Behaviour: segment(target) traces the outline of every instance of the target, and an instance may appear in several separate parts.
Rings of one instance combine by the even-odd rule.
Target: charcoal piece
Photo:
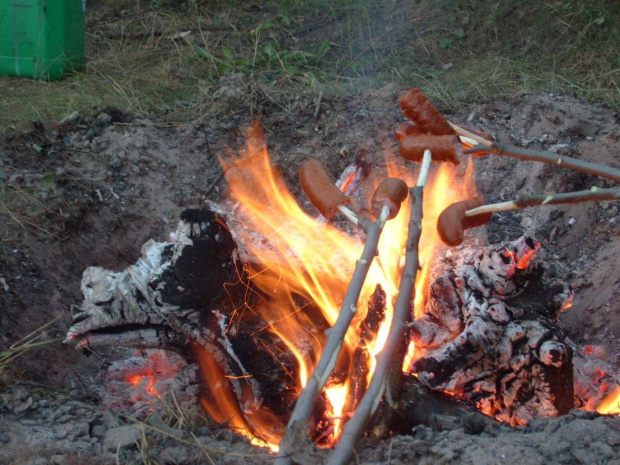
[[[386,402],[382,402],[367,428],[372,436],[379,438],[397,434],[410,434],[413,428],[420,425],[424,425],[437,430],[453,429],[461,426],[471,434],[478,434],[485,430],[490,430],[499,425],[495,420],[479,412],[475,407],[474,403],[458,399],[445,393],[428,388],[416,378],[410,375],[402,374],[402,388],[396,408],[392,409]],[[388,412],[391,416],[390,426],[386,426],[382,419]]]
[[[230,231],[222,219],[217,217],[212,211],[201,209],[187,209],[181,215],[181,222],[178,229],[183,229],[182,237],[187,238],[187,243],[179,244],[175,247],[171,258],[172,266],[165,269],[150,285],[154,289],[160,286],[160,294],[162,301],[167,303],[185,308],[208,308],[210,303],[220,297],[223,290],[223,285],[231,280],[235,273],[235,263],[232,259],[232,254],[236,247]]]

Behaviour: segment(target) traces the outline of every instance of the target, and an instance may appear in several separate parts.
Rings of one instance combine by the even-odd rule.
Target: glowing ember
[[[356,261],[364,245],[359,237],[354,237],[305,213],[288,190],[279,174],[272,168],[260,127],[255,125],[248,136],[247,153],[232,164],[224,164],[232,199],[240,205],[232,228],[240,245],[246,249],[253,261],[267,267],[257,272],[249,267],[249,278],[269,299],[252,309],[266,320],[265,330],[275,333],[294,355],[298,364],[297,379],[286,380],[297,391],[303,388],[318,359],[325,340],[321,327],[298,308],[299,295],[319,308],[326,322],[330,327],[335,321]],[[375,357],[382,349],[390,324],[399,281],[401,259],[406,241],[409,206],[404,204],[396,218],[387,224],[379,246],[378,257],[372,266],[358,306],[358,314],[345,338],[345,343],[335,369],[346,380],[360,367],[353,366],[353,354],[359,342],[359,326],[365,315],[369,298],[378,283],[386,293],[385,318],[375,340],[366,347],[370,354],[368,380],[374,371]],[[420,261],[424,269],[416,285],[415,309],[418,315],[422,310],[426,297],[428,266],[439,243],[435,226],[437,216],[448,205],[472,194],[473,172],[468,168],[468,182],[455,183],[456,167],[444,163],[432,177],[425,196],[423,234],[420,246]],[[274,421],[258,414],[259,406],[243,405],[244,416],[214,363],[205,355],[201,359],[202,370],[218,405],[204,403],[208,413],[218,421],[227,423],[257,441],[256,436],[273,448],[279,439],[273,429]],[[327,442],[334,443],[339,434],[348,402],[349,386],[332,380],[325,389],[326,417],[333,423],[323,431],[333,431]],[[386,155],[389,176],[400,176],[411,186],[414,182],[413,165],[404,165],[389,151]],[[365,190],[368,197],[372,195],[373,185]],[[373,179],[374,187],[382,179]]]
[[[601,414],[620,414],[620,386],[616,386],[614,390],[603,399],[596,409],[597,412]]]
[[[568,309],[572,308],[573,305],[574,295],[571,293],[564,303],[560,309],[562,311],[568,310]]]
[[[540,243],[536,242],[535,243],[535,248],[527,250],[517,261],[516,265],[518,270],[523,270],[527,268],[530,261],[534,254],[539,250],[540,250]]]
[[[345,180],[340,187],[339,187],[341,191],[346,192],[353,182],[355,178],[355,174],[354,172],[350,174],[349,174]]]
[[[158,350],[146,350],[146,357],[136,357],[134,360],[138,362],[120,370],[118,377],[132,387],[130,394],[132,402],[149,401],[159,398],[170,390],[170,380],[175,378],[184,364],[179,364],[176,358],[169,356],[166,352]]]
[[[130,376],[127,380],[128,383],[135,387],[144,386],[144,391],[150,395],[155,396],[159,395],[158,391],[154,388],[155,382],[155,377],[150,375],[144,375],[146,376],[138,375],[133,375],[135,376]]]

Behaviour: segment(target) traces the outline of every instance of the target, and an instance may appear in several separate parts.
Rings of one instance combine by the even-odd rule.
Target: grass
[[[10,346],[8,349],[0,351],[0,385],[7,383],[18,377],[16,371],[15,363],[18,358],[30,350],[61,340],[59,339],[47,339],[47,329],[55,323],[59,319],[61,315],[55,318]]]
[[[212,96],[222,79],[231,74],[242,73],[285,100],[305,91],[343,97],[388,82],[420,87],[446,108],[523,91],[571,91],[584,98],[620,108],[620,3],[609,0],[543,2],[528,0],[516,3],[508,0],[482,1],[439,0],[435,2],[360,0],[289,0],[252,3],[229,0],[150,1],[110,0],[94,6],[87,20],[87,65],[84,71],[59,82],[44,82],[6,77],[0,78],[0,129],[27,119],[58,120],[75,111],[89,115],[108,105],[130,113],[151,113],[168,121],[187,121],[225,115],[226,111]]]
[[[204,445],[196,435],[198,427],[212,424],[212,421],[207,418],[202,410],[185,411],[174,396],[174,392],[170,391],[163,396],[158,396],[158,412],[156,422],[149,418],[144,421],[136,418],[127,417],[128,420],[140,426],[142,433],[141,439],[136,445],[139,451],[143,465],[149,465],[157,462],[152,459],[152,455],[157,456],[157,447],[161,448],[161,443],[167,442],[189,447],[201,458],[202,463],[218,464],[222,457],[234,457],[238,459],[249,458],[260,458],[270,459],[267,450],[247,453],[237,453],[223,448],[216,448]],[[223,425],[212,426],[215,430],[224,431],[229,431],[227,427]]]

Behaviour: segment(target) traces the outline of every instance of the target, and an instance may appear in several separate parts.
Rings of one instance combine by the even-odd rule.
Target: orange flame
[[[246,154],[230,165],[223,162],[232,200],[240,206],[229,222],[239,244],[255,262],[265,267],[250,276],[251,281],[270,298],[253,309],[266,320],[266,329],[276,334],[295,356],[298,365],[296,389],[301,390],[316,365],[325,341],[321,328],[297,307],[295,296],[301,296],[318,307],[329,327],[335,322],[355,264],[361,254],[363,243],[359,236],[352,236],[304,212],[290,193],[278,172],[272,168],[260,127],[255,125],[249,134]],[[359,342],[358,331],[367,311],[366,304],[378,283],[386,293],[385,317],[375,340],[366,347],[369,353],[368,380],[374,371],[375,357],[382,349],[391,323],[393,306],[397,293],[408,227],[409,203],[407,199],[396,218],[386,224],[378,249],[378,256],[372,265],[358,305],[358,313],[346,335],[336,369],[346,381],[360,369],[352,365],[353,354]],[[423,231],[419,252],[422,269],[416,284],[415,315],[421,314],[425,301],[429,266],[439,243],[435,225],[439,213],[450,204],[473,195],[473,172],[469,164],[467,181],[458,184],[453,181],[457,175],[457,167],[443,163],[431,176],[425,193]],[[229,401],[204,406],[217,421],[227,421],[247,434],[252,430],[272,444],[277,444],[269,424],[263,425],[257,420],[251,426],[242,418],[232,396]],[[334,442],[339,434],[343,421],[343,414],[350,400],[348,384],[331,380],[325,390],[327,407],[326,416],[333,420]],[[416,178],[411,171],[414,165],[406,165],[386,149],[387,175],[401,177],[410,185],[414,185]],[[203,366],[212,374],[217,373],[217,366]],[[216,376],[208,376],[208,380],[221,379]],[[380,179],[372,179],[375,188]]]
[[[198,363],[204,378],[208,383],[208,389],[212,392],[210,397],[214,401],[208,401],[204,398],[200,399],[203,407],[213,420],[219,423],[224,424],[249,439],[252,444],[261,447],[267,447],[274,452],[278,451],[279,438],[272,431],[276,423],[270,414],[262,410],[255,403],[244,406],[246,415],[241,410],[231,386],[228,382],[219,364],[203,349],[196,345],[195,349],[198,354]],[[260,430],[260,437],[252,432]],[[254,421],[258,423],[260,427],[255,426]]]

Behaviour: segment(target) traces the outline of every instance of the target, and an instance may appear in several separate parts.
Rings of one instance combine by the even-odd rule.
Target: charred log
[[[448,257],[440,267],[442,271],[431,286],[431,298],[425,316],[413,324],[415,344],[425,352],[411,367],[421,382],[432,389],[447,391],[460,398],[474,402],[483,413],[513,424],[523,424],[537,416],[555,416],[565,414],[573,407],[572,350],[554,319],[570,292],[565,285],[548,277],[538,259],[538,244],[526,237],[504,246],[497,246],[474,250],[462,248]]]
[[[369,434],[374,437],[381,438],[397,434],[410,434],[413,428],[420,425],[424,425],[437,430],[452,429],[456,426],[463,426],[468,431],[478,433],[497,424],[495,420],[481,413],[472,402],[460,400],[441,391],[430,389],[414,377],[410,375],[403,374],[401,394],[396,408],[391,408],[387,402],[382,402],[368,427]],[[389,426],[383,420],[383,416],[389,414],[391,419]]]
[[[236,312],[234,301],[244,302],[243,296],[248,286],[237,258],[235,243],[224,221],[208,210],[187,210],[183,213],[172,243],[158,243],[150,239],[142,248],[142,256],[135,264],[120,272],[91,267],[84,272],[82,283],[84,299],[81,305],[72,307],[73,322],[66,339],[80,348],[95,346],[124,346],[138,348],[155,348],[180,352],[189,360],[196,360],[207,378],[220,376],[224,385],[221,390],[232,393],[239,412],[257,410],[267,403],[276,413],[285,414],[288,410],[281,398],[287,382],[274,383],[274,379],[284,380],[295,371],[294,357],[284,351],[260,350],[265,347],[276,348],[279,343],[275,335],[263,330],[265,321],[250,312],[242,319],[233,319]],[[214,403],[222,393],[211,389]]]

